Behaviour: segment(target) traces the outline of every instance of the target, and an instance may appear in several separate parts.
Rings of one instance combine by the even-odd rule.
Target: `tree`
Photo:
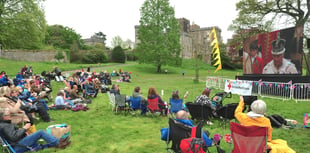
[[[70,49],[75,45],[79,47],[77,48],[82,48],[80,47],[84,45],[83,39],[82,41],[80,34],[76,33],[72,28],[61,26],[63,25],[53,25],[51,26],[47,26],[47,32],[45,38],[45,42],[47,45],[51,45],[56,47],[59,48],[66,49]]]
[[[83,62],[86,63],[104,63],[108,62],[108,59],[106,55],[105,54],[106,48],[105,50],[105,45],[101,43],[97,43],[91,50],[87,52],[87,53],[82,59]]]
[[[127,39],[124,43],[126,49],[132,49],[134,44],[130,39]]]
[[[105,45],[106,37],[106,35],[102,32],[100,31],[91,36],[91,40],[95,43],[96,42],[97,43],[101,43]]]
[[[43,46],[46,22],[44,17],[44,13],[43,9],[38,6],[42,0],[0,0],[0,43],[4,48],[27,49],[37,49]]]
[[[140,23],[138,32],[138,36],[139,42],[135,51],[140,63],[147,63],[154,64],[157,68],[157,72],[161,72],[161,66],[169,64],[170,65],[181,65],[181,59],[180,54],[181,50],[180,39],[179,30],[180,32],[180,26],[177,19],[175,17],[174,10],[169,4],[169,0],[146,0],[140,9],[141,13]]]
[[[113,36],[111,43],[112,46],[110,47],[115,48],[117,46],[119,46],[123,48],[124,50],[125,46],[125,43],[122,38],[118,35],[114,37]]]
[[[112,50],[112,58],[113,62],[121,63],[125,63],[125,54],[122,48],[123,47],[117,46]]]
[[[64,59],[63,51],[59,50],[58,51],[56,55],[55,54],[55,58],[57,61],[61,61],[59,60]]]

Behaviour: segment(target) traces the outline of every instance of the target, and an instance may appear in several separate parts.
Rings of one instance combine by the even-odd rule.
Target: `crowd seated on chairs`
[[[247,113],[243,113],[244,105],[244,101],[243,96],[240,96],[240,101],[238,106],[235,111],[235,115],[236,119],[240,122],[241,125],[246,126],[252,126],[267,127],[267,143],[269,148],[271,149],[270,152],[271,153],[283,152],[288,153],[295,153],[295,151],[290,148],[287,144],[285,140],[280,139],[272,140],[272,131],[273,129],[270,121],[267,117],[263,116],[266,114],[267,107],[265,102],[261,100],[256,100],[250,105],[251,109],[252,110]]]
[[[172,144],[171,149],[175,152],[179,152],[181,151],[179,145],[180,147],[180,141],[185,138],[189,138],[191,135],[191,128],[195,126],[194,125],[192,121],[188,119],[188,112],[184,111],[185,110],[181,110],[176,113],[176,119],[169,119],[169,128],[162,128],[161,131],[161,140],[166,141],[168,146],[170,139],[172,142]],[[203,122],[197,125],[201,128],[197,129],[197,132],[200,132],[200,138],[203,138],[203,145],[206,150],[208,146],[209,147],[213,145],[213,144],[212,140],[209,137],[207,133],[209,132],[202,132],[201,129],[202,131]],[[216,141],[219,141],[215,143],[217,143],[220,141],[218,140]]]

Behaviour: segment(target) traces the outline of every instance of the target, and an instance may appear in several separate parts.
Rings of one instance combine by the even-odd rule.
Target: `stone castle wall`
[[[57,51],[34,51],[16,50],[0,50],[0,57],[1,57],[13,60],[21,61],[38,62],[44,61],[49,62],[56,61],[55,56],[57,53]],[[67,59],[67,57],[63,51],[64,58],[65,57],[64,59]],[[64,60],[65,63],[68,60]]]

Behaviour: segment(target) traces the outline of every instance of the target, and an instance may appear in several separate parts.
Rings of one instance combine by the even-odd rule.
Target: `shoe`
[[[59,142],[65,142],[70,140],[70,136],[67,136],[69,137],[59,139]]]
[[[210,121],[206,121],[206,124],[208,125],[212,125],[214,124]]]
[[[71,144],[71,141],[66,141],[64,142],[59,142],[57,146],[55,147],[58,148],[65,149],[67,146]]]

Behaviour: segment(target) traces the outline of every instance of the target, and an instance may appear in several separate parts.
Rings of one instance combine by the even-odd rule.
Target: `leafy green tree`
[[[91,40],[95,43],[96,42],[97,43],[101,43],[105,45],[106,37],[106,35],[102,32],[100,31],[91,36]]]
[[[147,63],[154,64],[157,68],[157,72],[161,72],[161,66],[169,64],[178,66],[181,65],[181,59],[180,54],[181,50],[180,39],[179,30],[180,32],[180,26],[177,19],[176,19],[173,7],[169,6],[169,0],[146,0],[140,9],[141,13],[140,23],[138,33],[138,37],[139,41],[136,48],[135,53],[138,58],[140,63]]]
[[[44,41],[44,37],[46,25],[46,21],[44,15],[44,11],[39,5],[42,0],[0,0],[0,43],[4,48],[13,49],[38,49],[42,47]]]
[[[63,25],[54,25],[50,26],[47,26],[47,31],[45,41],[46,44],[49,45],[56,46],[54,47],[65,49],[69,49],[73,47],[75,44],[75,47],[81,48],[84,44],[84,42],[81,38],[80,34],[76,33],[72,28],[61,26]]]
[[[128,49],[132,49],[134,44],[130,39],[128,39],[124,42],[125,44],[125,48]]]
[[[87,63],[104,63],[108,62],[108,59],[105,53],[106,49],[105,50],[105,45],[100,43],[98,43],[89,51],[88,51],[86,55],[82,57],[82,62]]]
[[[116,46],[112,51],[112,58],[113,62],[121,63],[125,63],[126,58],[125,53],[121,47],[120,46]]]
[[[125,43],[122,38],[118,35],[114,37],[113,36],[111,43],[112,46],[110,47],[115,48],[117,46],[119,46],[123,48],[125,48]]]
[[[56,55],[55,54],[55,59],[59,61],[62,59],[64,59],[64,56],[62,51],[60,50],[59,49]]]

